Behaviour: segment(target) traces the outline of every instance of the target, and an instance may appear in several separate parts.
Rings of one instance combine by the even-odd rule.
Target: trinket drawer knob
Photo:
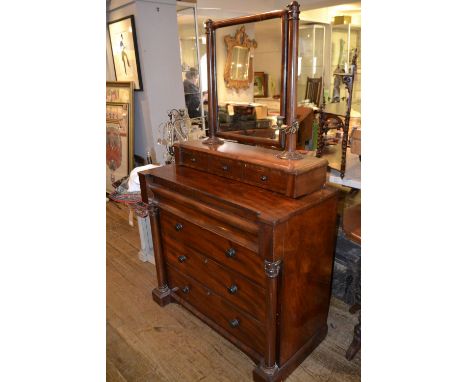
[[[236,250],[235,249],[231,247],[232,248],[227,249],[225,253],[226,256],[230,258],[231,258],[235,257],[236,253]]]
[[[231,286],[227,288],[229,293],[231,294],[235,294],[238,290],[238,288],[236,284],[232,284]]]
[[[187,259],[188,258],[184,255],[182,255],[178,257],[178,261],[181,263],[185,262]]]
[[[260,177],[261,181],[266,181],[268,179],[266,175],[263,175]]]
[[[238,319],[233,319],[229,321],[229,325],[233,328],[239,327],[240,323]]]
[[[196,162],[196,158],[194,157],[193,157],[189,160],[191,160],[191,162],[195,163]]]
[[[223,165],[222,168],[223,171],[228,171],[228,166],[227,165]]]
[[[175,230],[179,232],[180,231],[183,229],[183,225],[180,223],[176,223],[175,226]]]
[[[190,289],[190,288],[189,286],[185,286],[182,288],[182,292],[186,294],[189,293]]]

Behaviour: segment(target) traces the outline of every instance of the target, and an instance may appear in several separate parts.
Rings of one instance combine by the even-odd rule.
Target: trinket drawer
[[[257,364],[252,374],[255,381],[280,381],[291,373],[326,336],[336,229],[336,191],[323,186],[308,194],[294,199],[277,192],[186,166],[175,164],[139,172],[143,200],[149,207],[158,284],[153,291],[153,298],[161,307],[172,302],[178,302],[252,358]]]

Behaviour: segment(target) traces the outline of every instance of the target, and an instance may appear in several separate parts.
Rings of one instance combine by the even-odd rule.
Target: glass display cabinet
[[[346,102],[347,93],[344,85],[341,80],[342,74],[349,73],[353,54],[356,48],[358,52],[357,67],[354,80],[352,109],[360,112],[361,92],[360,80],[361,66],[360,58],[361,56],[361,31],[359,26],[355,26],[348,22],[345,16],[340,17],[336,17],[331,27],[331,71],[332,79],[329,94],[330,102]]]
[[[298,103],[305,102],[313,102],[316,106],[320,106],[317,101],[321,96],[321,92],[323,85],[326,90],[329,84],[328,75],[329,77],[327,50],[327,37],[329,40],[330,26],[325,24],[310,22],[301,22],[299,29],[298,85],[297,99]],[[310,83],[317,83],[318,85],[311,90]],[[312,81],[313,78],[317,81]]]
[[[205,131],[205,113],[203,105],[204,93],[204,89],[203,85],[206,81],[205,77],[206,70],[201,69],[200,58],[206,54],[206,45],[199,43],[205,40],[203,31],[199,31],[199,26],[197,22],[197,15],[196,4],[184,2],[177,2],[176,7],[180,48],[181,68],[181,78],[184,84],[184,95],[187,109],[192,120],[197,118]]]

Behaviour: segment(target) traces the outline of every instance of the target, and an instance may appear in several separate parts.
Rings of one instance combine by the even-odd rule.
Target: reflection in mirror
[[[260,144],[257,139],[263,140],[265,146],[279,146],[279,132],[276,128],[276,117],[281,114],[282,48],[282,25],[281,18],[250,23],[240,26],[235,26],[220,28],[217,32],[217,43],[219,48],[224,41],[226,48],[216,50],[218,111],[219,122],[217,132],[220,137],[230,139]],[[257,87],[254,83],[254,74],[262,74],[261,85],[264,91],[258,92],[260,78],[256,80]]]
[[[330,33],[330,27],[324,24],[306,21],[301,21],[299,29],[299,44],[297,96],[297,101],[299,105],[303,105],[309,107],[319,107],[322,102],[323,94],[323,89],[330,85],[328,65],[329,67],[329,59],[326,55],[326,52],[329,48],[328,37]]]
[[[232,47],[232,55],[230,65],[230,78],[234,80],[248,80],[249,66],[249,49],[245,47],[237,46]]]
[[[233,88],[237,90],[243,89],[247,89],[250,85],[253,79],[253,74],[250,55],[253,54],[253,49],[257,47],[257,43],[254,39],[250,39],[245,30],[245,26],[243,26],[236,31],[234,36],[227,35],[223,38],[226,46],[226,59],[224,73],[224,81],[227,88]]]

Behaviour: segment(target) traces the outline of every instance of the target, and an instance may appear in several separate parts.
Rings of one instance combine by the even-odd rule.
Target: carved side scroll
[[[268,278],[274,278],[278,276],[280,270],[281,260],[279,260],[275,262],[270,262],[266,260],[265,259],[264,266],[265,272]]]

